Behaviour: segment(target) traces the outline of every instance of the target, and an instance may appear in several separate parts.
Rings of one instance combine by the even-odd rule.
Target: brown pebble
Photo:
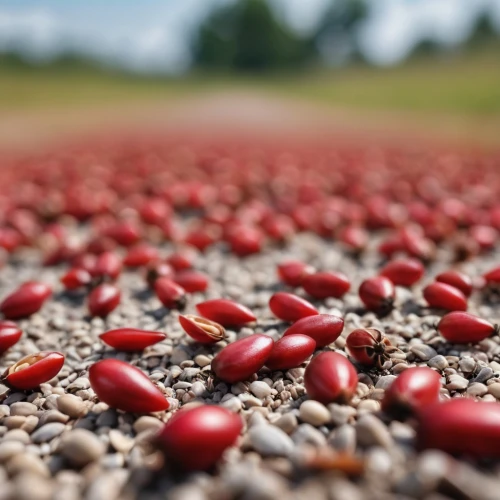
[[[100,458],[105,452],[105,444],[93,433],[84,429],[75,429],[64,435],[59,444],[59,452],[73,465],[77,467],[82,467]]]
[[[76,396],[70,394],[66,394],[61,396],[57,399],[57,409],[64,414],[74,419],[83,417],[87,414],[88,410],[85,404],[81,399]]]

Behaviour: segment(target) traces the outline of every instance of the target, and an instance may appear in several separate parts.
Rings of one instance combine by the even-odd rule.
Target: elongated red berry
[[[234,445],[242,429],[243,425],[241,418],[237,415],[221,407],[207,405],[178,411],[167,423],[157,436],[156,440],[159,446],[163,451],[167,459],[173,466],[187,471],[202,470],[209,470],[220,460],[225,450]]]
[[[326,346],[334,342],[340,335],[344,327],[344,320],[337,316],[326,314],[317,314],[319,315],[309,316],[298,320],[285,331],[284,336],[300,334],[306,335],[310,337],[315,341],[318,348]]]
[[[191,247],[187,247],[173,253],[167,257],[166,262],[172,266],[176,271],[192,268],[197,255],[197,253],[195,249]]]
[[[477,343],[486,338],[493,335],[497,332],[497,327],[483,319],[466,312],[459,311],[455,311],[447,314],[442,318],[438,324],[437,329],[444,338],[450,342],[457,344]]]
[[[183,287],[180,286],[171,279],[167,277],[161,277],[156,280],[154,284],[154,288],[156,295],[160,301],[166,308],[182,310],[185,308],[187,300],[186,292]]]
[[[105,252],[97,257],[96,265],[94,270],[94,274],[96,277],[105,278],[112,280],[116,280],[120,274],[122,269],[122,262],[118,255],[113,252]]]
[[[423,264],[419,260],[411,258],[404,259],[397,259],[386,264],[380,271],[380,275],[389,278],[394,285],[409,287],[413,285],[421,279],[425,271]]]
[[[92,277],[90,273],[86,270],[81,268],[72,268],[61,278],[61,282],[67,290],[75,290],[84,287],[88,285],[92,282]]]
[[[417,413],[423,408],[427,406],[438,402],[441,386],[441,377],[439,373],[427,367],[412,367],[403,371],[385,392],[382,402],[382,408],[386,413],[390,413],[399,418],[405,418],[410,415]]]
[[[316,342],[309,336],[298,334],[294,334],[283,337],[275,343],[270,356],[266,362],[266,366],[271,370],[286,370],[300,366],[304,361],[312,355],[316,347]]]
[[[487,285],[495,285],[500,284],[500,266],[491,270],[483,275],[483,277]]]
[[[23,358],[13,365],[3,374],[2,378],[8,385],[17,389],[26,390],[33,389],[37,387],[41,384],[49,381],[56,376],[64,365],[64,355],[58,352],[46,351],[42,351],[35,354],[31,354]]]
[[[435,282],[424,288],[423,293],[425,299],[430,307],[452,311],[465,311],[467,308],[467,300],[464,294],[458,289],[445,283]]]
[[[352,225],[344,228],[340,233],[338,237],[341,242],[348,247],[349,250],[357,254],[361,253],[366,247],[368,243],[369,238],[368,233],[364,228],[359,226]]]
[[[88,306],[91,316],[105,317],[115,309],[119,305],[121,298],[121,292],[115,285],[107,283],[102,283],[91,291],[88,297]]]
[[[392,345],[388,338],[383,335],[381,331],[373,328],[361,328],[353,331],[346,337],[346,347],[353,358],[359,363],[366,366],[376,366],[381,368],[385,362],[390,358],[390,354],[399,350]]]
[[[318,272],[304,277],[302,284],[305,291],[310,295],[318,299],[322,299],[330,297],[341,298],[350,288],[350,283],[348,278],[341,272],[323,271],[325,272]]]
[[[296,287],[301,286],[304,278],[310,274],[314,273],[315,269],[310,265],[300,261],[294,260],[290,260],[282,263],[278,265],[277,270],[278,275],[281,280],[284,283],[289,286]]]
[[[123,265],[130,267],[139,267],[144,266],[152,262],[156,262],[159,257],[159,252],[156,248],[145,243],[142,243],[130,248],[127,253],[123,261]]]
[[[215,343],[225,338],[225,330],[223,326],[215,322],[208,319],[193,315],[179,315],[179,322],[186,333],[197,342],[207,344]]]
[[[19,341],[22,335],[22,331],[14,322],[5,320],[0,322],[0,354],[2,354]]]
[[[162,341],[167,337],[165,333],[154,331],[149,331],[133,328],[121,328],[108,331],[100,335],[101,340],[108,345],[118,350],[123,351],[131,352],[144,350],[147,347]]]
[[[452,454],[480,458],[500,458],[500,405],[495,402],[477,402],[471,399],[463,398],[454,398],[454,399],[422,408],[418,415],[417,445],[421,449],[437,449]]]
[[[305,371],[304,378],[305,387],[310,398],[326,404],[333,402],[342,403],[348,403],[352,398],[357,388],[358,378],[356,370],[350,361],[343,355],[331,351],[321,353],[311,360]]]
[[[316,308],[308,301],[294,294],[283,292],[276,292],[270,299],[269,306],[274,315],[284,321],[290,322],[294,322],[302,318],[319,314]]]
[[[136,243],[140,240],[141,236],[141,231],[139,227],[133,222],[129,221],[122,221],[116,223],[107,229],[105,233],[106,235],[116,241],[119,245],[126,246],[130,246]]]
[[[50,287],[42,283],[34,281],[30,281],[23,284],[16,290],[5,298],[0,305],[0,312],[8,319],[16,319],[30,316],[40,310],[46,300],[51,296],[52,292]]]
[[[165,262],[150,262],[146,267],[145,276],[146,280],[150,287],[154,287],[154,284],[158,278],[164,277],[172,279],[174,275],[174,270],[171,265]]]
[[[382,315],[389,313],[393,308],[395,296],[395,289],[392,281],[384,276],[378,276],[376,277],[367,279],[360,284],[359,291],[359,295],[366,308]]]
[[[260,252],[264,241],[264,236],[261,230],[247,225],[238,224],[237,228],[231,231],[227,238],[229,244],[232,252],[239,257],[245,257]]]
[[[473,286],[472,281],[469,276],[459,271],[455,270],[450,270],[439,274],[435,279],[438,283],[439,282],[445,283],[454,287],[460,290],[466,297],[470,296],[473,290]]]
[[[162,393],[141,370],[125,362],[115,359],[106,359],[93,364],[89,369],[89,378],[91,386],[99,400],[114,408],[133,413],[147,413],[167,410],[170,405]]]
[[[209,284],[209,280],[207,275],[199,271],[189,269],[187,270],[179,271],[174,275],[173,279],[176,283],[184,288],[186,292],[190,293],[203,292],[207,289]]]
[[[239,326],[256,321],[256,317],[247,307],[228,299],[213,299],[197,304],[196,307],[199,313],[203,316],[224,326]]]
[[[248,379],[252,375],[258,372],[264,365],[271,354],[274,343],[271,338],[261,334],[255,334],[227,345],[223,350],[218,353],[212,361],[211,367],[216,376],[222,380],[231,384]]]

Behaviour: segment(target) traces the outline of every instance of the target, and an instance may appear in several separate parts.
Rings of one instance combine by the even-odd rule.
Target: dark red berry
[[[176,283],[184,288],[186,292],[190,293],[203,292],[208,288],[209,283],[209,279],[207,275],[199,271],[188,269],[175,273],[173,279]]]
[[[288,286],[297,287],[302,285],[302,282],[305,277],[315,272],[315,269],[311,266],[303,262],[294,260],[289,260],[291,261],[286,261],[278,265],[277,270],[279,278]]]
[[[22,333],[21,329],[16,326],[15,322],[5,320],[0,322],[0,355],[6,351],[20,340]]]
[[[460,290],[466,297],[470,296],[473,290],[473,286],[472,281],[470,277],[459,271],[455,270],[450,270],[439,274],[435,277],[436,281],[448,284]]]
[[[308,301],[294,294],[283,292],[276,292],[270,299],[269,306],[274,315],[284,321],[290,322],[294,322],[302,318],[319,314],[316,308]]]
[[[300,334],[306,335],[315,340],[317,347],[323,347],[332,344],[340,335],[344,327],[344,320],[337,316],[326,314],[317,314],[319,315],[309,316],[298,320],[285,331],[284,336]]]
[[[442,318],[438,324],[437,329],[444,338],[450,342],[458,344],[476,343],[497,333],[497,327],[483,319],[466,312],[459,311],[455,311],[447,314]]]
[[[425,287],[422,294],[430,307],[452,311],[465,311],[467,308],[467,300],[464,294],[458,289],[445,283],[435,282]]]
[[[61,278],[61,282],[67,290],[75,290],[84,287],[88,286],[92,281],[92,277],[90,273],[86,270],[81,268],[72,268]]]
[[[376,366],[381,369],[383,365],[390,358],[390,354],[399,350],[392,345],[388,338],[383,335],[379,330],[371,328],[361,328],[353,331],[346,337],[346,348],[354,359],[361,364],[367,366]]]
[[[156,262],[159,257],[159,253],[157,249],[145,243],[142,243],[130,248],[127,253],[123,261],[123,265],[130,267],[139,267],[148,265],[151,262]]]
[[[171,279],[167,277],[161,277],[156,280],[154,284],[154,288],[156,295],[160,301],[166,308],[182,310],[185,308],[187,300],[186,292],[183,287],[180,286]]]
[[[395,289],[392,281],[384,276],[378,276],[376,277],[367,279],[360,284],[359,291],[359,295],[366,308],[382,315],[389,313],[393,308],[395,297]]]
[[[104,283],[99,285],[91,291],[88,297],[88,306],[91,316],[105,317],[115,309],[119,305],[121,298],[121,292],[114,284]]]
[[[199,313],[203,316],[224,326],[239,326],[256,321],[256,317],[248,308],[229,299],[213,299],[197,304],[196,307]]]
[[[165,333],[153,331],[147,331],[134,328],[121,328],[108,331],[100,335],[100,339],[105,343],[114,348],[121,351],[128,351],[132,352],[137,351],[141,351],[150,346],[162,341],[167,337]]]
[[[285,336],[275,343],[270,356],[266,362],[266,366],[271,370],[286,370],[300,366],[308,358],[312,355],[316,347],[316,342],[309,336],[298,334]]]
[[[388,278],[395,285],[409,287],[413,285],[421,279],[425,271],[423,264],[417,259],[408,258],[406,259],[398,259],[390,262],[383,267],[380,272],[380,275]]]
[[[16,290],[5,298],[0,305],[0,312],[8,319],[17,319],[27,317],[39,311],[47,299],[51,296],[52,292],[50,287],[42,283],[34,281],[30,281],[23,284]]]
[[[350,288],[350,283],[348,278],[341,272],[336,272],[326,271],[324,272],[318,272],[304,277],[302,284],[305,291],[314,298],[320,299],[329,298],[327,297],[341,298]]]
[[[98,256],[95,267],[94,274],[96,277],[105,279],[116,280],[120,274],[122,269],[122,262],[118,255],[113,252],[105,252]]]

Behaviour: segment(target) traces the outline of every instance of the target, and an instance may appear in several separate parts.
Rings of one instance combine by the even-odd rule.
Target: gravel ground
[[[64,270],[40,268],[36,256],[27,251],[0,273],[0,298],[22,282],[36,278],[54,285],[56,293],[40,312],[19,323],[24,332],[23,339],[0,359],[2,371],[26,354],[44,350],[58,350],[66,354],[66,364],[58,376],[35,392],[14,392],[0,384],[0,499],[30,500],[171,499],[175,500],[304,498],[337,500],[422,498],[427,500],[462,499],[499,499],[500,471],[498,464],[460,461],[438,451],[415,452],[413,421],[394,421],[380,411],[380,399],[397,374],[411,365],[429,366],[441,372],[443,396],[467,395],[491,402],[500,399],[500,339],[494,336],[473,347],[448,345],[433,328],[440,315],[425,308],[420,291],[437,272],[448,269],[450,252],[444,247],[420,284],[412,290],[398,288],[395,310],[382,320],[360,308],[357,288],[362,279],[374,275],[381,262],[375,251],[377,240],[359,261],[347,255],[339,244],[302,233],[287,246],[267,249],[261,254],[240,260],[216,246],[198,257],[195,267],[208,273],[212,280],[207,293],[191,295],[186,312],[193,312],[197,301],[224,296],[248,305],[258,317],[257,324],[228,332],[228,342],[259,332],[278,340],[287,326],[274,318],[266,305],[272,293],[283,288],[276,276],[276,264],[288,257],[303,259],[321,269],[342,270],[353,282],[352,290],[341,300],[314,301],[320,311],[345,317],[345,331],[330,348],[343,353],[346,335],[361,326],[381,328],[406,356],[387,363],[384,371],[359,369],[358,391],[350,405],[324,405],[307,399],[303,383],[304,367],[272,373],[264,369],[247,382],[231,385],[213,380],[210,370],[211,359],[226,343],[209,346],[196,345],[181,331],[176,312],[168,312],[148,290],[138,272],[124,272],[119,281],[123,294],[122,304],[106,319],[89,318],[82,295],[64,293],[58,281]],[[126,360],[144,370],[169,398],[171,409],[200,402],[215,403],[241,414],[247,424],[238,446],[229,450],[215,475],[200,473],[175,478],[150,440],[156,431],[172,415],[171,411],[144,416],[120,413],[97,401],[88,379],[88,366],[106,356]],[[167,332],[168,339],[147,349],[142,355],[119,353],[103,345],[97,336],[105,330],[125,326]],[[461,267],[473,277],[492,267],[499,256],[491,254]],[[474,295],[469,302],[469,311],[495,323],[497,312]]]

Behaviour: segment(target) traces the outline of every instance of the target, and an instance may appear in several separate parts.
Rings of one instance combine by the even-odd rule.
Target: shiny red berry
[[[395,285],[409,287],[418,282],[424,274],[425,270],[423,264],[419,260],[411,258],[407,258],[405,259],[398,259],[390,262],[383,267],[380,272],[380,275],[389,279]]]
[[[179,322],[186,333],[197,342],[205,344],[215,343],[224,339],[225,337],[225,330],[223,326],[215,322],[208,319],[193,315],[179,315]]]
[[[145,243],[142,243],[130,248],[127,253],[123,260],[123,265],[130,267],[139,267],[148,265],[151,262],[156,262],[159,257],[159,252],[156,248]]]
[[[150,262],[146,267],[145,273],[145,277],[147,282],[150,287],[154,287],[154,284],[158,278],[164,277],[167,278],[172,279],[174,275],[174,270],[171,265],[165,262]]]
[[[5,320],[0,322],[0,355],[6,351],[20,340],[22,333],[21,329],[16,326],[15,322]]]
[[[316,308],[308,301],[294,294],[283,292],[277,292],[269,299],[269,306],[274,315],[283,321],[294,322],[302,318],[319,314]]]
[[[438,330],[443,337],[450,342],[458,344],[476,343],[497,333],[498,327],[493,325],[487,321],[483,319],[466,312],[459,311],[455,311],[447,314],[441,319],[437,326]]]
[[[455,270],[451,270],[438,274],[435,279],[435,281],[445,283],[454,287],[458,289],[467,297],[471,296],[473,289],[473,284],[471,278],[465,274],[459,271]]]
[[[483,277],[487,285],[496,285],[500,284],[500,266],[491,270],[483,275]]]
[[[199,313],[203,316],[224,326],[239,326],[256,321],[256,317],[249,308],[238,303],[228,299],[213,299],[197,304],[196,307]]]
[[[309,316],[298,320],[285,331],[284,336],[300,334],[306,335],[310,337],[315,341],[318,348],[332,344],[340,335],[344,327],[344,320],[337,316],[326,314],[317,314],[319,315]]]
[[[383,335],[381,331],[373,328],[361,328],[353,331],[346,337],[346,347],[352,357],[359,363],[366,366],[376,366],[381,369],[383,365],[390,358],[390,354],[399,350],[392,345],[388,338]]]
[[[240,257],[245,257],[260,252],[264,241],[264,237],[262,233],[259,229],[242,225],[238,225],[238,227],[231,231],[227,239],[231,249],[232,253]]]
[[[39,311],[47,299],[51,296],[52,292],[50,287],[42,283],[34,281],[30,281],[21,285],[20,287],[5,298],[0,305],[0,312],[8,319],[17,319],[27,317]]]
[[[330,297],[337,298],[341,298],[350,288],[350,281],[342,272],[323,271],[325,272],[319,272],[306,276],[303,280],[302,285],[305,291],[314,298],[323,299]]]
[[[275,343],[270,356],[266,362],[266,366],[271,370],[286,370],[300,366],[305,361],[312,355],[316,347],[316,342],[310,337],[306,335],[296,334],[292,335],[288,335],[282,338]]]
[[[64,286],[66,290],[75,290],[84,287],[88,286],[92,281],[92,277],[90,273],[86,270],[81,268],[71,268],[65,275],[61,277],[60,281]]]
[[[278,275],[282,282],[289,286],[294,287],[302,286],[302,282],[305,277],[315,272],[315,268],[310,265],[300,261],[294,260],[290,260],[282,263],[277,266],[277,271]]]
[[[180,286],[171,279],[167,277],[161,277],[156,280],[154,284],[154,288],[156,295],[160,301],[166,308],[182,310],[185,308],[187,300],[186,292],[183,287]]]
[[[150,346],[162,341],[167,337],[165,333],[154,331],[149,331],[133,328],[120,328],[118,329],[108,331],[100,335],[101,340],[108,345],[118,350],[128,352],[141,351]]]
[[[207,275],[199,271],[189,269],[175,273],[173,279],[176,283],[184,288],[186,292],[190,293],[203,292],[208,288],[209,283],[209,279]]]
[[[114,284],[104,283],[99,285],[91,291],[88,297],[88,306],[91,316],[105,317],[115,309],[119,305],[121,298],[121,292]]]
[[[424,288],[423,293],[424,298],[430,307],[452,311],[465,311],[467,308],[467,300],[464,294],[458,289],[445,283],[435,282]]]
[[[393,308],[395,297],[395,289],[392,281],[384,276],[379,276],[367,279],[360,284],[359,291],[359,295],[366,308],[379,314],[384,315],[389,313]]]
[[[195,249],[190,247],[187,247],[173,253],[167,257],[166,262],[172,266],[176,271],[180,271],[185,269],[189,269],[193,267],[193,264],[196,259],[197,253]]]
[[[94,276],[105,279],[116,280],[120,274],[122,270],[122,262],[118,255],[113,252],[105,252],[98,256],[95,267],[94,272]]]

